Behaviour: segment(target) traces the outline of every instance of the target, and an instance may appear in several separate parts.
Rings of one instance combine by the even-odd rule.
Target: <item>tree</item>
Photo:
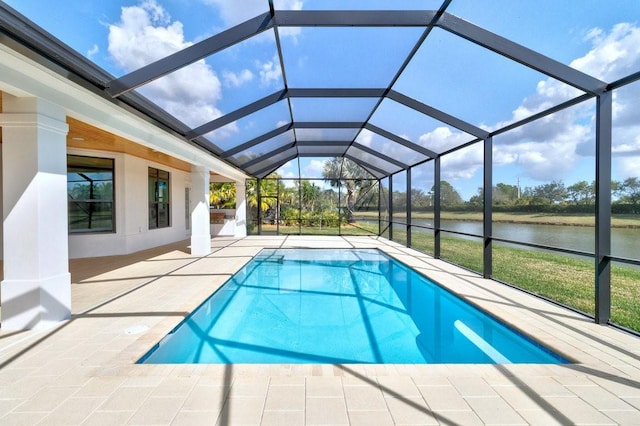
[[[494,204],[511,205],[516,204],[518,200],[519,196],[519,188],[515,185],[511,185],[503,183],[499,183],[493,187],[493,196],[492,196]]]
[[[531,200],[528,204],[544,204],[548,205],[561,203],[567,196],[567,189],[562,181],[553,181],[547,184],[543,184],[532,188],[529,187],[525,188],[524,195]]]
[[[483,187],[479,187],[477,191],[477,194],[472,196],[469,200],[469,204],[475,207],[480,207],[484,205],[484,189]]]
[[[433,202],[431,194],[425,193],[422,189],[416,188],[411,188],[411,199],[412,207],[416,209],[420,209],[425,210],[432,206]]]
[[[299,190],[300,196],[300,206],[302,210],[310,211],[313,212],[320,197],[321,188],[314,183],[307,180],[301,180],[299,184],[301,189]]]
[[[360,193],[364,190],[368,189],[373,185],[369,173],[356,163],[348,159],[336,157],[332,160],[324,163],[323,177],[328,180],[332,187],[344,187],[346,194],[347,222],[351,223],[355,222],[354,215],[354,209]]]
[[[246,195],[247,205],[252,208],[258,208],[262,211],[266,211],[271,208],[273,203],[271,198],[265,198],[266,194],[277,194],[277,179],[262,179],[260,186],[261,199],[260,206],[258,206],[258,188],[256,179],[247,180]]]
[[[441,208],[451,207],[453,206],[462,205],[463,201],[460,195],[457,191],[448,181],[442,180],[440,183],[440,200]],[[434,189],[431,190],[434,191]]]
[[[406,192],[402,191],[393,191],[392,196],[392,203],[394,212],[402,212],[406,211],[407,196]]]
[[[222,183],[216,182],[211,182],[210,185],[209,198],[211,207],[218,209],[232,209],[236,207],[236,190],[235,183],[226,182]]]
[[[590,184],[586,181],[579,181],[567,187],[567,198],[575,204],[593,204],[595,201],[595,181]]]
[[[635,205],[639,204],[640,200],[640,179],[637,177],[630,177],[621,182],[618,186],[617,193],[620,197],[621,202],[629,203]]]

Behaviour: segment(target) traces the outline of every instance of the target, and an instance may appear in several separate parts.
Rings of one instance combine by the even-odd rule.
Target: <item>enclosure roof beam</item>
[[[312,157],[316,158],[319,157],[335,156],[341,157],[344,153],[342,152],[333,154],[324,152],[305,152],[303,153],[298,153],[299,158],[300,157],[305,157],[309,158]]]
[[[271,14],[267,12],[256,17],[181,50],[147,65],[108,83],[106,91],[112,96],[116,97],[200,60],[271,28],[274,24]]]
[[[294,128],[332,128],[341,129],[358,128],[362,128],[365,124],[365,122],[334,122],[327,121],[323,122],[294,122]]]
[[[289,161],[294,159],[299,155],[296,153],[294,153],[286,157],[282,160],[258,170],[251,174],[257,177],[262,178],[268,175],[279,168],[281,166]]]
[[[321,147],[326,146],[347,146],[352,142],[350,141],[297,141],[297,146],[317,146]]]
[[[423,27],[428,25],[437,13],[431,10],[416,10],[412,11],[406,10],[398,11],[388,10],[384,11],[378,10],[276,10],[275,15],[276,25],[283,27]]]
[[[305,97],[325,97],[329,98],[350,97],[371,97],[378,98],[384,96],[386,89],[382,88],[288,88],[287,95],[292,98]]]
[[[596,95],[606,90],[607,83],[593,77],[569,66],[561,63],[537,52],[516,43],[448,13],[444,13],[436,25],[449,32],[526,66],[588,93]]]
[[[264,161],[269,158],[279,154],[295,147],[295,141],[290,143],[269,152],[259,156],[241,165],[242,169],[248,168],[254,165]]]
[[[222,158],[228,158],[234,155],[250,148],[270,139],[286,132],[292,129],[292,124],[288,123],[276,129],[266,133],[242,144],[223,152],[221,155]]]
[[[451,126],[466,133],[470,134],[479,138],[484,139],[489,136],[489,132],[464,121],[460,119],[416,100],[393,90],[390,90],[387,97],[404,105],[426,115]]]
[[[278,102],[284,99],[286,95],[286,90],[281,90],[265,97],[245,106],[202,125],[186,133],[186,136],[189,140],[206,134],[246,116]]]
[[[398,143],[421,154],[431,158],[435,158],[439,155],[433,151],[423,147],[413,142],[407,140],[374,125],[367,122],[364,128],[373,132],[388,139]]]
[[[345,152],[344,157],[349,159],[353,161],[362,167],[368,170],[372,170],[383,176],[387,176],[391,173],[388,171],[386,171],[374,166],[369,163],[365,162],[358,158],[350,154],[346,153]],[[375,176],[374,172],[372,174]]]
[[[613,90],[626,85],[634,82],[640,80],[640,71],[638,71],[620,79],[615,81],[608,85],[607,90]]]
[[[359,142],[353,142],[351,146],[366,152],[374,156],[404,169],[407,169],[409,166],[406,164],[371,148],[358,143]]]

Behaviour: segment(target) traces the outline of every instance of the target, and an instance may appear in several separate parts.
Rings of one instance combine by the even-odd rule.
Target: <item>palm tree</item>
[[[222,183],[212,182],[210,185],[210,205],[216,209],[234,209],[236,206],[236,190],[235,183],[226,182]]]
[[[320,195],[320,187],[313,183],[306,180],[300,180],[300,195],[301,199],[300,202],[302,210],[306,211],[315,212],[315,207]]]
[[[355,223],[354,212],[356,202],[361,191],[372,186],[371,175],[364,169],[356,163],[348,159],[336,157],[333,160],[325,162],[323,173],[323,177],[327,179],[332,187],[344,187],[346,191],[347,223]]]
[[[265,197],[265,194],[276,194],[277,180],[273,179],[262,179],[260,186],[261,201],[259,207],[262,212],[266,211],[272,207],[271,204],[270,199]],[[252,179],[247,181],[246,196],[247,205],[252,208],[258,208],[258,200],[257,179]]]

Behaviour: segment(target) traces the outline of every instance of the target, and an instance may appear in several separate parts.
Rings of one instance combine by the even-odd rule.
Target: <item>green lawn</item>
[[[517,248],[496,244],[493,248],[493,269],[492,277],[592,315],[595,311],[594,302],[595,265],[593,260],[586,258],[578,258],[558,253]],[[640,269],[617,265],[613,265],[611,276],[611,322],[640,332]],[[483,265],[482,250],[482,242],[447,236],[441,236],[441,258],[480,273]],[[433,253],[433,239],[428,235],[413,234],[412,239],[412,247],[430,254]]]
[[[595,312],[594,299],[595,267],[594,260],[587,258],[579,258],[549,251],[538,251],[495,244],[492,253],[493,266],[492,277],[499,280],[556,301],[591,315]],[[611,278],[611,322],[640,332],[640,269],[613,264]],[[472,240],[446,235],[441,235],[441,258],[482,274],[483,262],[483,245],[480,239]],[[414,233],[412,237],[412,247],[433,256],[434,248],[432,234]],[[394,230],[394,240],[403,243],[406,239],[406,233]]]

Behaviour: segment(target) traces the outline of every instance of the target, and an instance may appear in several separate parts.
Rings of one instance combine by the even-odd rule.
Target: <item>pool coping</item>
[[[263,256],[265,251],[290,250],[326,251],[341,250],[370,250],[381,254],[386,258],[392,260],[416,273],[435,286],[496,322],[507,329],[557,360],[559,362],[539,363],[543,364],[557,364],[580,363],[569,354],[558,352],[523,329],[519,328],[507,317],[501,318],[495,315],[488,310],[471,300],[431,278],[423,271],[419,271],[414,269],[392,253],[386,253],[382,248],[356,248],[352,249],[336,247],[293,248],[286,247],[284,248],[266,248],[261,250],[252,257],[227,280],[202,301],[156,343],[149,348],[141,357],[137,359],[136,364],[147,364],[147,360],[160,346],[163,342],[181,328],[189,318],[202,308],[204,304],[223,288],[239,272],[251,262],[256,260],[259,256]],[[170,364],[239,364],[224,362],[183,362],[177,361]],[[442,362],[424,362],[416,364],[466,364],[459,362],[454,363]],[[382,363],[366,362],[366,364],[404,364],[396,362],[386,362]],[[336,362],[331,364],[353,365],[362,363],[354,362],[344,363]],[[318,364],[312,362],[302,361],[300,362],[293,362],[290,364]],[[248,362],[245,364],[262,364],[259,362]],[[150,362],[148,364],[164,364],[161,362]],[[491,362],[480,362],[479,364],[495,364]],[[528,364],[525,362],[514,362],[514,364]],[[270,362],[267,364],[283,364]],[[511,361],[504,364],[512,364]]]

